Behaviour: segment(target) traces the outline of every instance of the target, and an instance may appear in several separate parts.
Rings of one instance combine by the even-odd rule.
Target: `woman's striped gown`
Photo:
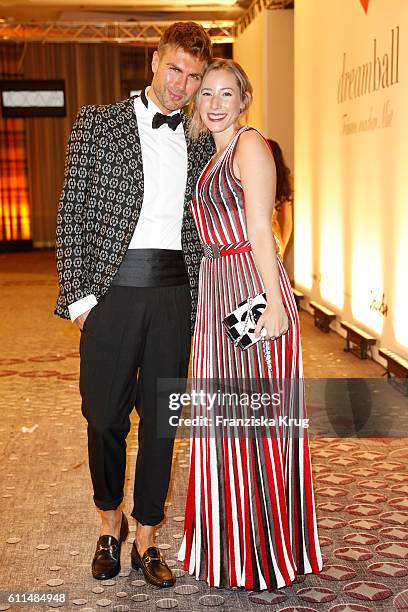
[[[218,427],[207,424],[193,428],[190,447],[190,469],[183,539],[178,558],[184,562],[184,569],[197,578],[217,587],[242,587],[253,590],[269,590],[291,584],[299,573],[320,572],[322,565],[316,522],[308,438],[293,436],[294,429],[282,424],[270,429],[274,435],[248,433],[248,427],[237,427],[233,436],[233,426]],[[272,361],[272,378],[269,373],[260,341],[244,352],[227,338],[222,322],[223,318],[249,296],[263,292],[262,282],[254,262],[252,251],[247,251],[214,258],[204,257],[200,268],[198,310],[193,344],[192,389],[212,392],[232,381],[242,390],[249,379],[251,389],[265,390],[265,378],[274,389],[280,385],[284,389],[279,408],[269,406],[266,412],[270,418],[282,416],[306,418],[303,391],[298,384],[302,378],[302,360],[297,309],[288,277],[279,258],[280,288],[289,319],[289,332],[270,344]],[[202,244],[231,245],[231,249],[248,246],[245,218],[243,189],[233,172],[232,162],[238,139],[247,126],[240,129],[222,156],[210,171],[204,170],[197,185],[193,206],[193,214]],[[193,416],[210,415],[209,406],[201,405],[193,408]],[[229,414],[249,414],[248,409],[236,405],[229,409]]]

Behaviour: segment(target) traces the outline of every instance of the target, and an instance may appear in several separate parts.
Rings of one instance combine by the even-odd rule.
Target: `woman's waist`
[[[252,252],[252,247],[249,241],[247,239],[246,241],[234,242],[226,244],[212,243],[201,243],[202,250],[204,256],[203,260],[210,260],[222,258],[233,255],[237,255]],[[281,258],[280,246],[281,244],[279,238],[273,234],[275,245],[275,251],[278,258]],[[249,260],[253,260],[252,256]]]
[[[244,253],[252,251],[252,247],[249,241],[242,241],[238,242],[234,242],[226,244],[208,243],[203,243],[201,244],[204,256],[207,259],[217,259],[223,257]]]

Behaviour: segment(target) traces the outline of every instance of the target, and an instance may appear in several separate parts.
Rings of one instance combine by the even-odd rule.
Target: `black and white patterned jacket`
[[[128,248],[140,215],[144,191],[142,154],[133,97],[121,102],[104,106],[84,106],[78,114],[68,143],[63,188],[58,208],[56,239],[56,256],[60,290],[55,311],[56,315],[69,319],[68,305],[90,294],[94,294],[98,300],[107,292]],[[198,275],[202,254],[200,243],[190,209],[190,203],[199,174],[214,151],[214,144],[211,136],[207,134],[196,140],[189,139],[187,130],[188,118],[182,113],[187,145],[188,165],[184,210],[181,234],[182,250],[189,278],[192,298],[192,330],[194,326],[197,301]]]

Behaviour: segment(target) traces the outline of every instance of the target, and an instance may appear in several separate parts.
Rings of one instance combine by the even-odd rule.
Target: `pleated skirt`
[[[322,567],[316,520],[304,392],[299,320],[295,301],[287,274],[279,257],[278,262],[281,294],[289,321],[289,331],[276,340],[269,342],[272,367],[270,372],[261,341],[244,351],[234,345],[226,335],[222,320],[244,300],[264,291],[251,251],[202,261],[197,315],[192,354],[192,390],[215,397],[216,391],[230,389],[279,392],[279,404],[264,407],[256,414],[246,406],[232,402],[227,409],[223,408],[219,426],[214,423],[214,410],[207,398],[201,404],[192,407],[192,417],[201,423],[191,429],[190,452],[190,466],[183,538],[178,557],[188,573],[216,587],[241,587],[253,591],[270,590],[292,584],[298,574],[318,573]],[[262,415],[273,424],[254,426],[243,417]],[[203,425],[202,416],[207,416],[207,422]],[[230,416],[237,417],[231,426]]]

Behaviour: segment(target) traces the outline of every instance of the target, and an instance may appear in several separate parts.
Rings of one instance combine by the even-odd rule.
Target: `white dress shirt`
[[[133,235],[129,245],[129,249],[148,248],[181,250],[181,231],[185,190],[187,178],[187,148],[182,121],[174,132],[166,123],[156,129],[152,129],[152,120],[156,112],[162,112],[149,97],[147,87],[146,91],[147,109],[140,97],[134,99],[134,108],[137,121],[142,153],[144,184],[144,192],[141,212]],[[97,304],[96,296],[91,294],[67,306],[72,321]]]

